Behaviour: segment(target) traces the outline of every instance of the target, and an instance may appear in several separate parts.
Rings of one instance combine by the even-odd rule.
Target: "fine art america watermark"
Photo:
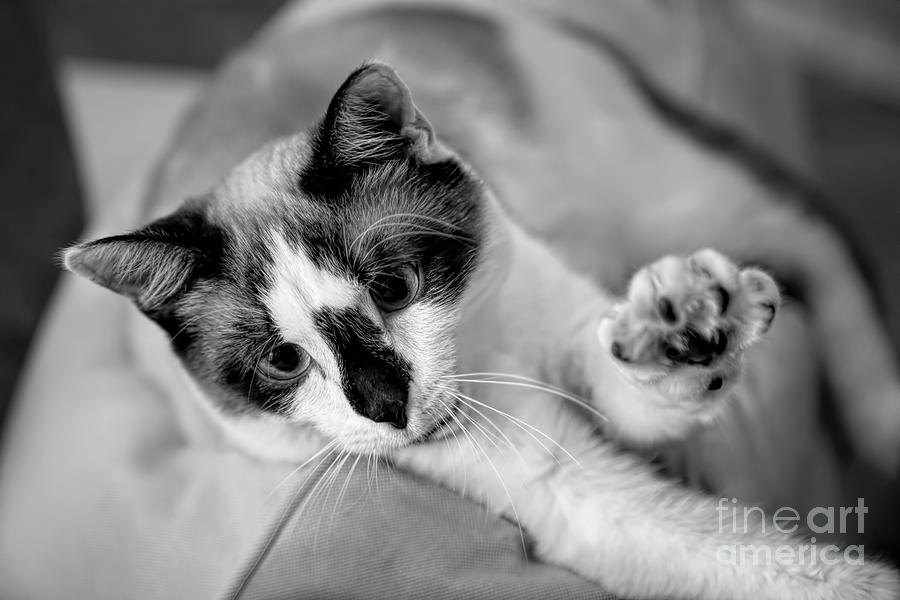
[[[775,544],[776,536],[772,535],[773,544],[737,542],[720,545],[717,550],[717,560],[728,565],[762,565],[774,562],[785,565],[833,565],[842,562],[853,565],[864,564],[864,545],[849,545],[843,548],[831,543],[818,543],[814,534],[830,536],[849,533],[864,534],[865,516],[868,512],[863,498],[858,498],[856,506],[814,507],[804,514],[792,507],[782,507],[768,514],[760,507],[740,505],[735,498],[720,498],[717,505],[719,534],[731,532],[737,536],[748,534],[755,540],[765,540],[767,534],[794,534],[802,537],[805,543],[791,544]]]

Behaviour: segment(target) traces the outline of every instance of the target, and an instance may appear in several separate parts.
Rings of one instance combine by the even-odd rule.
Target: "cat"
[[[536,557],[567,568],[619,594],[642,598],[897,598],[900,582],[896,571],[878,562],[784,563],[770,556],[753,564],[728,564],[717,554],[723,546],[800,547],[801,538],[771,530],[721,531],[715,499],[666,479],[611,438],[643,446],[689,436],[699,426],[713,421],[740,382],[745,352],[767,333],[781,301],[777,283],[760,268],[740,267],[715,249],[661,258],[632,276],[625,299],[618,299],[572,269],[514,222],[476,171],[439,138],[395,70],[373,61],[352,72],[334,95],[322,119],[307,132],[275,140],[246,159],[208,192],[139,230],[76,245],[64,252],[65,267],[131,299],[142,313],[163,328],[198,393],[240,447],[261,458],[304,463],[331,444],[360,455],[377,455],[459,492],[520,523],[533,540]]]

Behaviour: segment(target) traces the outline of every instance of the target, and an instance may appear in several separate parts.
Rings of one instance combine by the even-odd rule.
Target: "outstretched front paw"
[[[738,376],[743,352],[767,332],[774,318],[780,299],[777,285],[769,275],[756,268],[740,268],[716,250],[705,249],[686,257],[667,256],[637,272],[631,280],[625,301],[617,305],[602,322],[600,329],[601,342],[622,369],[627,371],[636,383],[662,385],[662,392],[676,400],[680,398],[702,400],[719,395],[732,385]]]

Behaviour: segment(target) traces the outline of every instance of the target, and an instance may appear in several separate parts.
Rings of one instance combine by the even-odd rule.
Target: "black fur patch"
[[[305,221],[287,229],[284,234],[297,245],[303,247],[318,267],[356,279],[366,285],[374,273],[409,262],[421,263],[424,276],[422,298],[439,303],[451,303],[456,301],[476,263],[484,229],[481,207],[482,187],[480,182],[466,172],[454,159],[424,166],[409,158],[400,158],[379,165],[346,170],[342,187],[326,191],[321,188],[312,198],[324,211],[318,212],[314,220]],[[304,177],[318,177],[307,173]]]
[[[153,222],[139,231],[120,238],[129,238],[135,241],[161,243],[174,249],[182,249],[188,251],[192,258],[190,262],[190,275],[185,281],[185,285],[163,304],[151,308],[141,307],[142,312],[155,321],[172,337],[177,349],[185,345],[187,335],[182,336],[182,323],[175,313],[175,307],[182,296],[197,280],[217,277],[225,245],[225,234],[223,229],[213,224],[205,215],[204,200],[194,199],[188,201],[177,211]]]
[[[405,415],[409,383],[411,379],[411,365],[382,342],[382,331],[356,309],[341,310],[325,309],[315,314],[315,324],[332,347],[341,365],[343,390],[353,409],[359,414],[377,422],[388,421],[401,428],[405,427]]]
[[[267,276],[272,258],[265,234],[267,215],[247,215],[239,225],[242,231],[231,230],[236,224],[216,222],[209,198],[191,201],[171,215],[155,222],[134,235],[164,243],[173,247],[189,249],[195,256],[192,272],[182,289],[165,303],[142,311],[166,331],[176,354],[196,379],[227,412],[238,414],[259,410],[278,413],[286,413],[297,386],[287,386],[266,380],[256,372],[256,362],[281,339],[262,301],[270,285]]]

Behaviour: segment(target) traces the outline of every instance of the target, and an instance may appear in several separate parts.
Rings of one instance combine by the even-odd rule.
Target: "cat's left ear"
[[[152,318],[161,313],[186,290],[199,272],[204,270],[217,259],[221,248],[221,236],[199,213],[182,209],[131,233],[104,238],[79,244],[65,250],[62,257],[66,268],[132,300]]]
[[[350,167],[360,164],[372,164],[387,159],[409,156],[422,163],[428,164],[445,160],[450,154],[436,138],[433,128],[423,114],[415,105],[409,89],[394,70],[386,64],[374,62],[362,66],[351,74],[333,97],[319,132],[317,151],[327,164],[336,167]]]

